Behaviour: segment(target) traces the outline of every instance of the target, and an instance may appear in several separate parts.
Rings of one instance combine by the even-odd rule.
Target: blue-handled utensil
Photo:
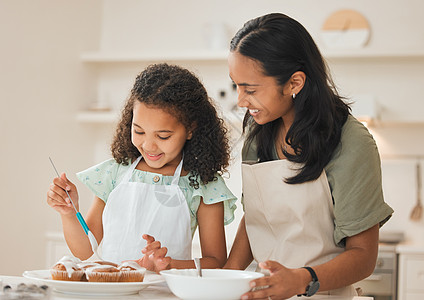
[[[76,208],[67,190],[65,188],[65,191],[76,213],[77,218],[82,227],[84,231],[87,235],[89,239],[93,251],[101,260],[101,258],[97,252],[98,246],[97,240],[96,239],[90,230],[81,214]],[[49,159],[58,177],[60,177],[60,176],[51,158],[49,156]]]

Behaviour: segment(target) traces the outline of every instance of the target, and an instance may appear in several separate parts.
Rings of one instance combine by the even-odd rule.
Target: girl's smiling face
[[[294,109],[293,100],[291,94],[290,84],[286,84],[283,88],[274,77],[264,75],[260,64],[256,61],[248,57],[241,54],[236,51],[229,54],[228,60],[230,77],[237,86],[238,98],[238,106],[247,108],[253,117],[255,122],[262,125],[280,118],[286,118],[290,119],[294,118]]]
[[[136,101],[133,110],[133,116],[131,132],[131,137],[133,145],[138,149],[147,165],[151,168],[156,169],[160,169],[164,167],[176,167],[182,159],[182,150],[186,141],[190,139],[192,135],[178,119],[166,111],[156,106],[147,106],[146,104]]]

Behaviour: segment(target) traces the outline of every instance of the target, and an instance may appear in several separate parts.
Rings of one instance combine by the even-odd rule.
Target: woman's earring
[[[295,99],[296,95],[294,92],[292,95],[293,101]]]

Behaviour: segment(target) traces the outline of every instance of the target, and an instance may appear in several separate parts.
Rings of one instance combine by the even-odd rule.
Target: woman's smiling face
[[[260,63],[248,57],[236,52],[230,52],[228,59],[229,69],[229,75],[237,87],[238,97],[238,106],[247,108],[257,124],[262,125],[280,118],[290,117],[290,119],[294,118],[294,106],[290,91],[290,87],[287,83],[283,88],[274,77],[264,75]]]
[[[192,135],[178,119],[167,111],[155,106],[148,105],[135,101],[133,112],[133,116],[131,132],[132,143],[140,152],[148,166],[155,169],[159,169],[165,167],[176,167],[182,159],[182,151],[185,144],[186,140],[190,139]]]

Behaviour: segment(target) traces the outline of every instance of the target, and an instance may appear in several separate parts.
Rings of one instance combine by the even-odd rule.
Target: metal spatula
[[[411,212],[410,219],[413,221],[417,221],[421,220],[422,216],[422,210],[423,210],[421,198],[421,175],[420,164],[418,161],[416,168],[416,173],[417,179],[416,177],[417,183],[417,200],[416,204]]]
[[[65,188],[65,191],[72,204],[73,207],[76,213],[77,218],[82,227],[87,235],[93,251],[96,256],[100,259],[102,259],[101,258],[97,251],[98,247],[98,245],[97,241],[95,237],[90,230],[81,214],[76,208],[67,190]],[[60,176],[51,158],[49,156],[49,159],[58,177],[60,177]]]

